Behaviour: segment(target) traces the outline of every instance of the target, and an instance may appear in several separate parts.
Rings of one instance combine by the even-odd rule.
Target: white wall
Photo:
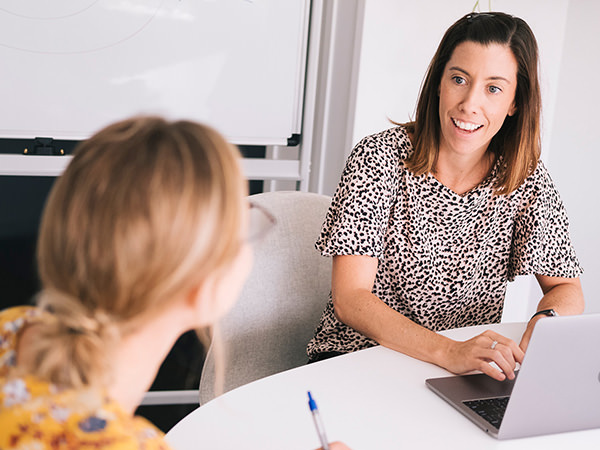
[[[446,29],[460,17],[471,11],[474,2],[470,0],[413,2],[393,0],[366,0],[354,128],[355,142],[364,136],[390,126],[388,118],[398,121],[405,121],[413,114],[420,85],[428,65]],[[563,42],[568,0],[534,1],[510,0],[494,0],[493,8],[519,16],[528,22],[537,37],[540,49],[541,75],[544,100],[544,123],[551,123]]]
[[[540,49],[540,66],[543,101],[543,146],[542,157],[549,165],[570,214],[575,247],[587,273],[582,277],[589,311],[600,310],[600,282],[592,278],[599,268],[595,258],[600,252],[598,241],[594,233],[598,216],[591,172],[598,158],[591,134],[593,120],[599,117],[595,110],[600,102],[599,91],[594,82],[583,83],[583,74],[596,75],[600,69],[597,49],[600,44],[597,23],[600,12],[600,3],[593,0],[493,0],[492,8],[516,15],[527,21],[536,35]],[[388,118],[398,121],[405,121],[412,117],[420,85],[427,66],[445,30],[458,18],[471,11],[475,2],[471,0],[431,0],[424,2],[389,0],[365,0],[364,19],[356,97],[356,107],[353,134],[354,143],[364,136],[391,127]],[[526,320],[535,308],[541,294],[533,277],[521,277],[509,285],[504,321]],[[349,147],[344,150],[344,158],[350,151]],[[488,2],[480,1],[487,8]]]
[[[571,235],[580,261],[585,271],[581,278],[585,296],[587,312],[600,312],[600,240],[598,233],[600,218],[596,169],[600,166],[600,146],[598,136],[598,129],[600,122],[600,90],[596,81],[600,72],[600,2],[593,0],[570,0],[566,25],[566,37],[564,43],[552,131],[552,137],[548,158],[549,169],[565,203],[571,224]]]

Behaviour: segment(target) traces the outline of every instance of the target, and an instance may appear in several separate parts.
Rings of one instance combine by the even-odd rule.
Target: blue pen
[[[313,417],[313,419],[321,444],[323,450],[329,450],[328,440],[327,440],[324,427],[315,401],[312,396],[310,391],[308,391],[308,396],[309,400],[308,404]]]

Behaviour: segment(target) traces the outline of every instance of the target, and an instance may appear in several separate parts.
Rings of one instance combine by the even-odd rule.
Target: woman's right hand
[[[338,441],[335,442],[331,443],[329,443],[329,449],[332,450],[352,450],[343,443]],[[321,448],[320,448],[316,450],[322,450],[322,446]]]
[[[523,363],[524,353],[517,343],[510,339],[490,330],[487,330],[481,334],[463,342],[451,341],[445,356],[442,366],[453,373],[462,374],[478,370],[499,381],[514,379],[516,363]],[[502,370],[500,371],[491,365],[492,361]]]

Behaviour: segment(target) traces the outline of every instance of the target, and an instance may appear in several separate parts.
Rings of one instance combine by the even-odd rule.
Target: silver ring
[[[494,350],[497,345],[498,343],[499,342],[494,340],[491,345],[491,349]]]

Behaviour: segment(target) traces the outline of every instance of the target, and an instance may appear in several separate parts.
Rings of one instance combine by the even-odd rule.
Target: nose
[[[480,90],[474,87],[470,87],[464,91],[464,95],[459,105],[461,111],[467,114],[476,114],[479,110],[482,100],[482,95]]]

